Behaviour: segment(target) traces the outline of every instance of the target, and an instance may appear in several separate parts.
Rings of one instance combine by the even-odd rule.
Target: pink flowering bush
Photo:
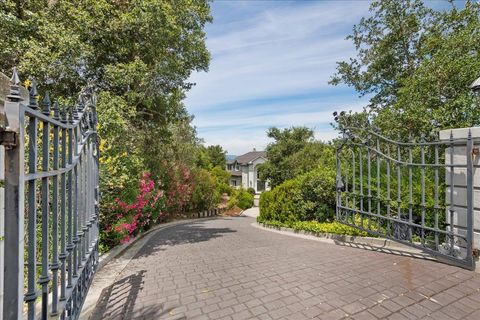
[[[102,240],[109,248],[119,243],[126,243],[134,236],[141,232],[148,230],[155,224],[161,222],[165,217],[165,201],[166,199],[164,191],[158,188],[152,179],[150,173],[144,173],[140,179],[138,193],[133,203],[128,203],[118,198],[115,199],[115,203],[111,206],[109,212],[104,215],[111,218],[104,222]]]

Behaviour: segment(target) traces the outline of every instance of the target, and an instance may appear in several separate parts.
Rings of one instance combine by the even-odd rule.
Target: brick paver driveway
[[[480,276],[472,272],[434,262],[307,240],[264,231],[250,226],[254,219],[245,217],[196,221],[157,232],[123,271],[114,285],[104,291],[92,319],[326,319],[331,320],[344,318],[353,319],[480,319]]]

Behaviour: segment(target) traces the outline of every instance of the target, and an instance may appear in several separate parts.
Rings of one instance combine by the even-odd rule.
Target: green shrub
[[[260,198],[260,216],[265,220],[275,220],[284,223],[288,223],[298,221],[306,221],[315,220],[321,222],[333,220],[335,211],[335,168],[324,166],[316,169],[308,173],[286,181],[279,185],[271,191],[263,192]]]
[[[249,187],[247,190],[247,192],[253,195],[255,195],[255,193],[256,193],[254,188],[253,187]]]
[[[236,206],[244,210],[252,207],[254,203],[254,196],[245,190],[244,189],[240,189],[235,191],[228,202],[228,209],[232,208]]]
[[[200,211],[213,208],[220,200],[220,196],[219,192],[215,187],[215,180],[212,176],[207,170],[203,169],[199,169],[195,174],[195,183],[192,195],[191,204],[194,210]]]
[[[261,216],[257,217],[257,222],[270,227],[279,228],[285,227],[286,228],[291,228],[297,231],[305,231],[317,234],[327,233],[328,234],[346,235],[353,236],[370,236],[367,232],[351,227],[335,221],[331,222],[305,221],[300,221],[283,223],[278,221],[272,220],[264,220]]]

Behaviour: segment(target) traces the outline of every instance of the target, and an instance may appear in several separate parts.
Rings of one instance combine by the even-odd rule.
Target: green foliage
[[[480,109],[468,87],[480,75],[480,3],[468,0],[462,8],[457,8],[452,1],[450,10],[436,10],[429,8],[419,0],[398,1],[394,0],[373,1],[370,8],[371,14],[368,18],[362,18],[359,24],[354,27],[352,36],[347,37],[355,44],[357,51],[356,57],[338,63],[337,72],[330,81],[334,84],[344,83],[354,87],[361,95],[371,95],[369,108],[374,124],[390,137],[402,136],[406,138],[410,135],[417,137],[423,133],[428,134],[434,130],[479,125]]]
[[[199,166],[207,169],[211,169],[215,167],[226,168],[226,151],[219,145],[212,145],[207,147],[200,147],[200,153],[198,159],[198,164]]]
[[[243,210],[253,207],[254,201],[254,196],[245,190],[241,188],[242,189],[235,190],[233,194],[229,200],[227,205],[229,209],[234,207],[236,206],[242,209]]]
[[[220,199],[220,193],[216,190],[215,185],[216,182],[213,176],[207,170],[203,169],[198,169],[195,175],[195,183],[194,190],[192,196],[192,203],[193,209],[197,211],[201,211],[212,208],[218,203]]]
[[[338,235],[359,236],[368,236],[370,235],[366,232],[346,225],[335,221],[333,222],[304,221],[286,222],[282,222],[274,220],[266,220],[261,216],[257,217],[257,222],[262,224],[266,226],[270,226],[276,228],[290,228],[296,231],[305,231],[313,233],[318,235],[321,234],[334,234]]]
[[[216,166],[210,171],[212,176],[213,176],[215,183],[215,187],[218,191],[221,194],[225,193],[229,195],[233,193],[233,188],[229,185],[229,181],[231,174],[223,168],[226,168],[224,167]]]
[[[256,193],[254,188],[253,187],[249,187],[247,190],[247,192],[253,195],[255,195],[255,193]]]
[[[335,167],[321,166],[314,170],[305,174],[298,176],[294,179],[285,181],[272,190],[268,191],[262,193],[260,199],[260,216],[265,220],[275,220],[283,223],[288,222],[314,220],[323,222],[333,219],[335,206]]]
[[[99,123],[98,132],[101,137],[100,156],[100,185],[102,193],[101,212],[105,223],[113,219],[111,208],[117,196],[126,202],[134,201],[138,195],[138,177],[145,171],[151,172],[154,181],[161,181],[162,188],[168,195],[166,206],[171,213],[184,211],[191,207],[211,206],[219,198],[216,183],[210,174],[200,171],[195,182],[194,172],[203,148],[191,123],[192,119],[183,103],[185,93],[193,86],[188,80],[193,71],[207,71],[210,57],[206,47],[204,27],[211,19],[208,1],[169,0],[146,0],[124,1],[93,0],[79,1],[46,1],[42,0],[20,1],[7,0],[0,3],[0,72],[10,74],[14,65],[19,69],[20,79],[35,78],[41,93],[48,89],[52,98],[58,98],[61,105],[71,105],[83,87],[88,84],[94,87],[98,96],[97,105]],[[196,203],[191,205],[194,182]],[[206,194],[203,204],[198,198],[198,194]],[[209,170],[217,164],[222,165],[216,157],[210,163],[215,163]],[[207,148],[209,154],[219,150]]]
[[[266,149],[268,161],[261,166],[259,170],[262,180],[268,180],[273,188],[274,187],[289,179],[312,170],[320,165],[330,165],[334,164],[334,151],[331,146],[313,140],[313,131],[305,127],[293,127],[287,129],[281,130],[277,128],[270,128],[267,133],[268,137],[274,139],[274,142],[270,143]]]

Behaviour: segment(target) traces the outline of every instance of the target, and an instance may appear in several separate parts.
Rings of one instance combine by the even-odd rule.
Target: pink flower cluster
[[[162,201],[164,193],[162,190],[155,190],[155,183],[150,177],[150,173],[144,173],[139,184],[139,193],[134,203],[128,204],[118,198],[114,199],[117,207],[113,206],[113,210],[117,211],[116,218],[119,220],[123,219],[130,222],[123,222],[117,225],[113,230],[124,235],[120,242],[125,243],[141,229],[147,229],[163,215],[163,201]]]

